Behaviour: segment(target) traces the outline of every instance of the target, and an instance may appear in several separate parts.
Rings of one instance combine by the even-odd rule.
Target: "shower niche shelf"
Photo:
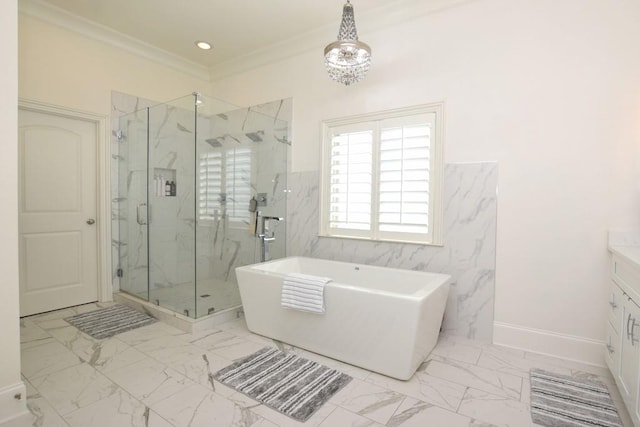
[[[157,197],[177,197],[177,178],[175,169],[159,168],[153,168],[152,194]]]

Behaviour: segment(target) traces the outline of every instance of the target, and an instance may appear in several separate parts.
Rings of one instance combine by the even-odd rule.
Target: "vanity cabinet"
[[[618,372],[620,364],[620,336],[622,316],[624,309],[623,305],[624,301],[624,294],[620,288],[614,283],[612,283],[609,299],[609,314],[607,328],[605,360],[607,365],[612,373]]]
[[[611,277],[612,281],[608,304],[609,309],[606,341],[605,360],[612,374],[629,413],[635,426],[640,427],[640,280],[640,266],[620,256],[613,251]]]
[[[640,309],[629,297],[624,305],[623,320],[623,332],[621,337],[619,346],[620,354],[620,360],[617,378],[621,394],[629,409],[631,409],[630,403],[634,403],[637,399],[639,373],[640,371],[640,341],[639,336],[640,332],[639,328],[640,324]]]

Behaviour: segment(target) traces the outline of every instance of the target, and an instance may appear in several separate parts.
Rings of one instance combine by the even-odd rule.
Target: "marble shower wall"
[[[249,221],[233,222],[222,212],[218,219],[202,219],[196,217],[199,177],[197,156],[214,151],[226,152],[241,147],[251,149],[251,195],[267,193],[267,206],[258,208],[264,215],[286,217],[286,162],[289,145],[291,99],[217,114],[198,114],[197,123],[193,107],[194,98],[189,96],[169,104],[160,104],[113,91],[112,140],[112,186],[114,291],[122,289],[153,301],[158,298],[160,305],[181,313],[187,310],[193,316],[199,294],[214,294],[216,310],[240,304],[234,267],[256,262],[260,254],[257,239],[249,228]],[[149,133],[149,176],[161,176],[176,182],[176,196],[157,195],[152,184],[147,191],[147,128]],[[271,257],[284,257],[286,223],[275,223],[276,242],[271,245]],[[148,202],[150,220],[148,229],[137,222],[137,205]],[[119,265],[124,271],[124,277],[119,282],[116,273]],[[203,97],[206,106],[216,105],[216,101]],[[221,294],[230,301],[220,301]],[[237,207],[246,211],[249,205]],[[198,152],[194,152],[194,139]],[[234,201],[228,200],[227,207]]]
[[[158,194],[151,185],[148,192],[149,196],[149,291],[151,300],[160,299],[156,291],[185,284],[193,286],[195,279],[195,176],[196,172],[194,162],[195,150],[194,143],[196,135],[194,105],[194,97],[188,96],[182,106],[160,104],[149,109],[149,175],[153,180],[157,175],[176,183],[176,196],[163,195],[164,187]],[[165,298],[160,300],[160,305],[182,312],[187,309],[191,313],[196,312],[194,291],[178,301],[174,298]]]
[[[488,342],[492,342],[495,272],[497,193],[497,163],[447,164],[445,170],[444,247],[318,237],[319,221],[319,172],[291,173],[290,178],[288,207],[288,255],[297,255],[374,265],[450,274],[453,282],[450,291],[443,326],[445,333]]]
[[[286,188],[287,182],[286,163],[289,140],[288,136],[290,119],[291,99],[287,99],[218,114],[208,117],[204,121],[199,118],[198,143],[198,155],[214,152],[230,153],[237,148],[249,148],[251,152],[251,162],[250,195],[255,196],[260,193],[266,193],[266,206],[259,206],[258,210],[266,216],[286,217]],[[249,213],[249,221],[231,222],[225,214],[218,220],[198,221],[198,281],[213,280],[217,283],[226,282],[236,286],[235,268],[260,261],[260,250],[258,240],[250,227],[251,223],[255,223],[255,216]],[[276,239],[270,246],[270,255],[273,259],[285,256],[286,230],[286,222],[275,222],[272,229]],[[246,212],[249,206],[242,205],[238,208]],[[228,208],[233,201],[227,196]]]

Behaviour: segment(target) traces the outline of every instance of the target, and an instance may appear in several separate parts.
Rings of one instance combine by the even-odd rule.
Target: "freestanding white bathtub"
[[[300,257],[290,257],[269,262],[240,267],[236,271],[248,329],[253,332],[268,337],[389,376],[404,380],[409,379],[434,347],[437,341],[448,294],[450,279],[448,275],[379,267]],[[281,307],[280,300],[282,283],[285,275],[294,272],[333,278],[325,287],[325,314],[317,314]]]

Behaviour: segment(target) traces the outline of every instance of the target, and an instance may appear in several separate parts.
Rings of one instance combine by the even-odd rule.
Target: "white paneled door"
[[[96,146],[97,142],[97,126],[95,122],[47,113],[19,109],[19,187],[20,315],[24,316],[94,301],[98,300],[97,239],[97,176]]]

